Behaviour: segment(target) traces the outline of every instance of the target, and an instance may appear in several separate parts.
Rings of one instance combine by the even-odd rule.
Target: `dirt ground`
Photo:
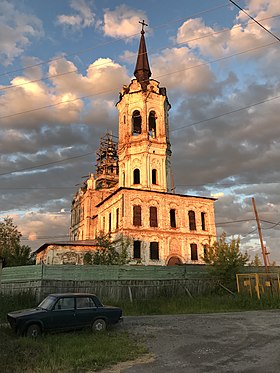
[[[121,328],[136,335],[145,341],[149,348],[150,354],[134,363],[121,364],[110,371],[112,373],[211,373],[237,372],[256,373],[280,373],[280,309],[272,311],[261,311],[215,314],[177,315],[160,316],[126,317]]]

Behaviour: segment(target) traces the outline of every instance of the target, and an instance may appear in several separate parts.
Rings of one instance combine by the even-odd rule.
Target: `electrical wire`
[[[182,129],[187,128],[215,119],[228,115],[245,110],[249,108],[263,104],[280,98],[280,94],[279,96],[272,97],[268,99],[260,101],[256,103],[227,112],[218,115],[213,117],[207,118],[203,120],[195,122],[170,131],[170,132],[174,132]],[[47,164],[42,164],[18,170],[11,171],[4,173],[0,174],[0,176],[5,176],[13,173],[26,171],[31,169],[43,167],[47,165],[50,165],[63,162],[67,160],[84,157],[94,153],[95,152],[92,152],[68,158],[65,158],[62,160],[55,161],[46,163]]]
[[[230,2],[238,8],[251,19],[262,28],[268,33],[278,40],[279,42],[280,40],[280,38],[279,38],[273,33],[264,26],[258,21],[254,18],[242,8],[232,0],[229,0]]]
[[[64,162],[66,161],[84,157],[89,156],[87,155],[91,155],[95,152],[91,152],[84,154],[70,157],[55,161],[49,162],[42,164],[37,165],[16,170],[3,173],[0,174],[0,176],[4,176],[9,175],[14,173],[23,172],[25,171],[39,168]]]
[[[50,108],[65,104],[70,103],[92,97],[98,96],[116,91],[119,87],[113,87],[112,89],[103,91],[67,100],[61,101],[56,103],[43,106],[11,114],[0,116],[0,119],[4,119],[29,113],[38,111],[44,109]],[[227,56],[214,60],[189,67],[164,74],[154,77],[156,79],[167,76],[182,72],[183,71],[191,70],[191,69],[207,65],[224,60],[230,58],[246,53],[250,52],[266,47],[276,44],[276,42],[256,47],[240,52]]]
[[[51,59],[34,64],[26,66],[22,68],[17,69],[8,71],[0,74],[0,77],[3,76],[15,73],[46,64],[55,61],[65,58],[78,55],[93,49],[99,49],[101,47],[116,43],[120,41],[125,41],[139,35],[139,32],[123,37],[107,42],[99,44],[93,47],[91,47],[67,54],[64,54],[64,56]],[[172,20],[168,22],[154,26],[153,29],[154,30],[165,27],[171,24],[183,21],[190,18],[194,17],[223,8],[231,6],[223,2],[221,4],[190,15],[183,18],[175,19],[177,20]]]
[[[78,68],[74,68],[76,69],[60,73],[50,75],[50,74],[46,77],[32,80],[12,85],[4,86],[5,87],[0,87],[0,91],[2,91],[19,87],[25,86],[31,84],[37,83],[41,81],[44,81],[58,77],[59,77],[74,73],[79,72]],[[215,35],[226,32],[228,32],[234,29],[242,27],[242,26],[243,25],[239,24],[234,26],[230,29],[225,29],[213,32],[214,33],[209,33],[205,35],[191,39],[189,39],[179,42],[181,43],[172,44],[172,47],[174,47],[182,45],[189,43],[209,37]],[[112,63],[110,62],[104,62],[102,63],[98,63],[98,66],[91,66],[88,68],[88,72],[89,71],[99,68],[102,66],[110,65]],[[260,19],[262,20],[260,21],[279,17],[280,15],[275,15],[277,16],[273,16]],[[162,47],[164,48],[153,49],[153,53],[154,53],[165,49],[169,47]],[[132,59],[139,54],[135,53],[134,53],[128,57]],[[254,23],[252,22],[251,22],[247,24],[249,25]],[[143,53],[142,54],[147,54],[147,52]],[[141,56],[140,52],[139,56]]]

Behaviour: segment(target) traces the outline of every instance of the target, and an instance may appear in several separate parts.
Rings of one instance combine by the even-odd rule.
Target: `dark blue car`
[[[117,307],[103,305],[95,294],[84,293],[66,293],[62,294],[49,294],[36,308],[11,312],[7,316],[8,321],[14,331],[19,335],[24,335],[33,337],[37,337],[46,331],[62,331],[78,329],[86,327],[91,327],[93,331],[104,331],[108,325],[118,323],[122,318],[122,309]]]

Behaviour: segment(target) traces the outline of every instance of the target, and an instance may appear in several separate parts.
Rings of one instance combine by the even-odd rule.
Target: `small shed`
[[[96,241],[90,240],[78,240],[76,241],[69,241],[53,242],[45,243],[41,246],[35,251],[36,257],[36,264],[42,263],[51,265],[54,264],[71,264],[75,265],[80,264],[84,264],[84,256],[87,252],[91,252],[97,250]]]

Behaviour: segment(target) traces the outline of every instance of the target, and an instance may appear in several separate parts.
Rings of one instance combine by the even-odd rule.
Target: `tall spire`
[[[146,90],[151,74],[147,53],[145,40],[144,36],[145,32],[144,30],[144,26],[148,26],[143,19],[142,23],[140,20],[139,23],[142,24],[141,36],[138,53],[136,65],[135,69],[134,74],[137,80],[141,85],[142,89]]]

